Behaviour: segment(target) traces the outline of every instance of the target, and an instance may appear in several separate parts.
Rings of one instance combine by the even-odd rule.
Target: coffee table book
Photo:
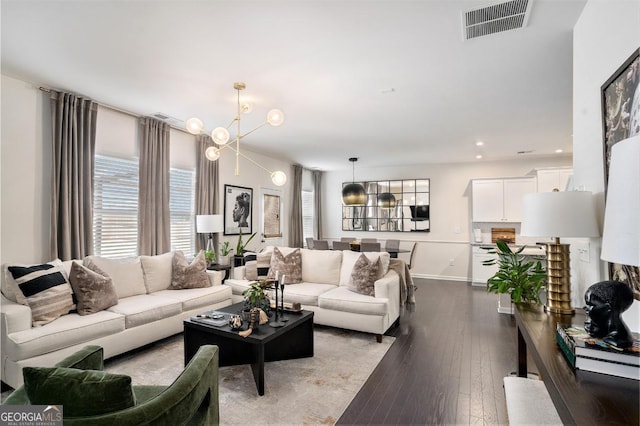
[[[638,343],[637,338],[632,348],[624,351],[610,347],[600,339],[591,338],[583,328],[578,326],[564,326],[557,323],[556,332],[556,340],[567,361],[575,369],[640,380],[640,355],[638,351]]]

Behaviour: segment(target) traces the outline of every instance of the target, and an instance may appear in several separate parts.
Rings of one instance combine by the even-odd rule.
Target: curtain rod
[[[110,105],[102,103],[90,98],[100,106],[107,109],[127,115],[137,118],[148,117],[156,119],[160,121],[165,121],[157,119],[156,117],[146,116],[135,113]],[[43,86],[39,86],[38,89],[43,92],[49,93],[53,90],[60,91],[56,89],[51,89]],[[173,129],[180,131],[184,133],[191,134],[184,129],[175,126],[165,122],[167,124]]]

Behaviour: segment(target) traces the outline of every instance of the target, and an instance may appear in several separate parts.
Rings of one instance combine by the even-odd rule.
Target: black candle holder
[[[287,322],[289,319],[284,316],[284,290],[285,286],[284,282],[280,282],[281,296],[281,308],[282,316],[281,321],[283,322]]]
[[[270,327],[277,328],[284,326],[285,324],[284,322],[279,320],[278,316],[278,293],[279,283],[276,279],[276,281],[274,281],[275,295],[275,307],[274,318],[268,323]]]

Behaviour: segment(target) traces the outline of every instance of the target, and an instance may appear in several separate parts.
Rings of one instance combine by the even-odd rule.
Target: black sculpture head
[[[604,281],[592,285],[587,290],[585,294],[585,299],[586,305],[584,308],[587,315],[585,321],[585,330],[593,337],[602,339],[607,343],[622,348],[630,347],[633,342],[631,332],[621,318],[621,314],[630,307],[633,301],[633,294],[630,288],[626,284],[616,281]]]

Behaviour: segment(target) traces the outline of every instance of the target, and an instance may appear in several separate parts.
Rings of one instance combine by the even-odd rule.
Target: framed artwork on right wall
[[[605,200],[607,190],[611,152],[611,148],[618,142],[633,136],[640,134],[640,48],[637,48],[630,56],[601,87],[603,142],[603,158],[605,189]],[[633,289],[635,299],[640,300],[640,268],[636,266],[609,263],[609,272],[611,279],[617,279],[626,283]],[[630,196],[637,196],[637,194],[630,194]]]

